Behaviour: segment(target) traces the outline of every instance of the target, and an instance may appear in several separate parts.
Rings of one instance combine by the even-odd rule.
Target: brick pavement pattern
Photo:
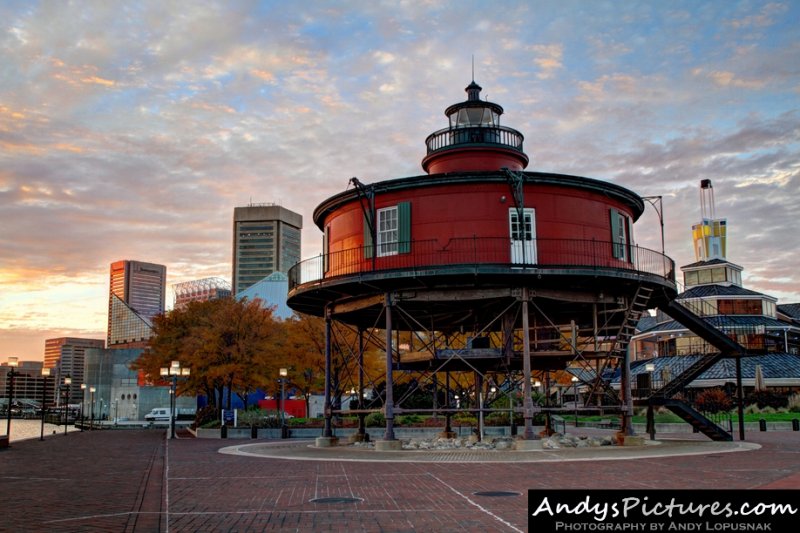
[[[87,432],[14,443],[10,449],[0,451],[0,498],[6,503],[0,531],[23,532],[99,531],[104,532],[246,532],[255,531],[442,532],[527,531],[527,490],[534,488],[777,488],[800,489],[800,433],[784,432],[750,433],[747,440],[763,446],[754,451],[607,461],[485,462],[412,462],[308,461],[220,454],[220,448],[247,442],[195,439],[166,440],[164,431],[156,430]],[[494,497],[474,495],[481,491],[516,491],[520,496]],[[311,499],[328,497],[355,498],[354,502],[313,503]]]

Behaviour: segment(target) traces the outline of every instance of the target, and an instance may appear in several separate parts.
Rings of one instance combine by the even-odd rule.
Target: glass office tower
[[[166,269],[164,265],[128,260],[111,263],[110,274],[108,337],[108,347],[131,347],[148,339],[151,335],[151,321],[153,317],[164,312],[166,285]]]
[[[232,284],[233,294],[237,294],[277,271],[285,273],[300,260],[300,243],[302,224],[302,216],[278,205],[258,204],[251,204],[244,207],[236,207],[234,211],[233,232],[233,262]]]

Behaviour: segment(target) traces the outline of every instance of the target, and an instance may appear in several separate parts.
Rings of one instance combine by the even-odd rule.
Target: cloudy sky
[[[532,170],[575,174],[617,182],[643,195],[663,195],[667,252],[680,266],[694,261],[689,226],[700,217],[699,180],[712,179],[718,215],[729,219],[729,258],[745,267],[746,286],[779,297],[781,303],[800,302],[798,203],[800,183],[800,3],[793,1],[477,1],[119,2],[0,1],[0,358],[42,359],[44,338],[66,335],[105,338],[109,263],[124,258],[167,264],[170,284],[214,275],[230,279],[232,208],[254,202],[277,202],[304,215],[303,256],[319,254],[321,235],[310,219],[315,205],[345,188],[353,175],[365,182],[420,174],[426,135],[445,126],[444,108],[464,99],[474,54],[475,80],[484,87],[483,95],[505,107],[504,123],[523,132]],[[638,244],[660,250],[658,220],[651,209],[635,226]]]

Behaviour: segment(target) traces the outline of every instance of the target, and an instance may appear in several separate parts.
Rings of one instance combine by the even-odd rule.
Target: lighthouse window
[[[629,217],[615,209],[610,209],[612,246],[613,257],[625,261],[632,261],[630,248],[632,243],[632,225]]]
[[[374,232],[376,257],[409,253],[411,249],[411,202],[401,202],[394,206],[378,209],[376,213]],[[373,231],[367,218],[364,217],[364,249],[365,259],[373,256]]]
[[[384,256],[398,254],[398,211],[397,206],[377,210],[377,240],[378,256]]]

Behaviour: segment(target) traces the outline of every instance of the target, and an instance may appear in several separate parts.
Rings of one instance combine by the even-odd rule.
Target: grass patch
[[[794,419],[800,419],[800,414],[796,413],[759,413],[755,414],[745,414],[744,419],[745,422],[757,422],[762,419],[771,422],[790,422]],[[685,421],[673,413],[655,414],[655,423],[685,423]],[[645,424],[647,420],[645,416],[634,416],[632,419],[633,423],[641,424]],[[602,417],[580,417],[579,420],[596,421]],[[738,421],[738,417],[735,412],[731,415],[734,422]]]

